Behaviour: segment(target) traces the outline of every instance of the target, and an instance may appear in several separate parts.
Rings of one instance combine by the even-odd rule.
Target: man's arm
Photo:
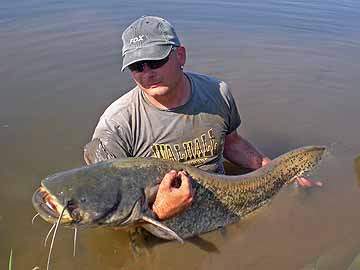
[[[271,160],[254,147],[250,142],[240,136],[236,130],[229,134],[225,137],[224,152],[224,157],[230,161],[236,164],[252,169],[257,169],[268,164]],[[303,187],[322,186],[322,183],[318,181],[312,181],[302,177],[298,177],[297,180],[298,185]]]
[[[254,147],[252,144],[240,136],[236,130],[229,134],[225,137],[224,152],[224,157],[235,164],[241,165],[247,168],[252,169],[257,169],[265,165],[271,161],[271,160]]]

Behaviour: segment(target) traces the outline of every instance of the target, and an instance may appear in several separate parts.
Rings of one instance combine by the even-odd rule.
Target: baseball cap
[[[169,22],[162,18],[154,16],[142,16],[126,28],[122,35],[123,47],[122,49],[123,63],[121,71],[130,65],[136,62],[146,60],[159,60],[164,58],[169,54],[172,47],[175,46],[180,46],[180,42],[173,26]]]

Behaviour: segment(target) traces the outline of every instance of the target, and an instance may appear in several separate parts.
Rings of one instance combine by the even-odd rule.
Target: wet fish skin
[[[326,147],[304,147],[287,153],[275,159],[267,165],[249,174],[238,176],[228,176],[209,174],[205,178],[201,175],[196,175],[196,172],[188,172],[196,181],[194,187],[197,188],[196,199],[191,210],[165,222],[165,224],[177,232],[181,229],[183,237],[192,236],[194,228],[194,220],[201,225],[201,230],[209,231],[238,221],[243,217],[264,205],[268,203],[271,199],[283,186],[317,165],[326,151]],[[213,202],[211,205],[207,202]]]
[[[68,217],[61,222],[65,225],[88,226],[126,227],[138,224],[158,237],[171,240],[174,236],[159,228],[156,224],[144,223],[144,219],[138,218],[142,215],[149,216],[151,212],[148,206],[146,190],[155,186],[159,183],[165,174],[171,170],[185,170],[192,178],[192,185],[196,192],[191,208],[176,217],[163,221],[163,225],[169,228],[182,238],[186,238],[205,233],[238,221],[245,216],[269,202],[282,186],[290,182],[296,177],[316,166],[324,155],[326,148],[322,146],[310,146],[297,149],[287,153],[275,159],[267,165],[249,174],[237,176],[227,176],[208,173],[196,168],[177,162],[158,159],[134,158],[110,160],[53,175],[42,181],[42,186],[52,197],[58,205],[64,206],[69,201],[73,206],[68,212]],[[55,222],[56,217],[52,217],[45,213],[38,201],[33,200],[35,207],[43,218],[50,222]],[[76,209],[77,214],[75,219],[71,209]]]

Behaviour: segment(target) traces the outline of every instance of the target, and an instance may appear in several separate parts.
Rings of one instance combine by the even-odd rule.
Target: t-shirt
[[[109,158],[132,157],[153,157],[183,162],[211,172],[224,173],[223,162],[223,153],[225,137],[239,127],[241,120],[234,99],[229,90],[228,86],[225,82],[209,76],[201,74],[186,72],[185,74],[189,80],[191,88],[191,97],[184,105],[171,109],[159,109],[150,103],[141,89],[137,86],[111,104],[105,111],[101,117],[92,138],[97,143],[89,151],[96,151],[95,162]]]

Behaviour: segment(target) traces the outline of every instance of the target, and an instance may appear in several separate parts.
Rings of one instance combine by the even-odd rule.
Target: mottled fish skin
[[[197,190],[194,202],[191,209],[180,215],[164,222],[168,227],[177,232],[180,237],[185,238],[193,236],[204,232],[213,230],[238,221],[243,217],[269,202],[274,195],[286,184],[290,182],[299,176],[315,167],[319,162],[325,151],[325,147],[304,147],[299,149],[289,152],[275,159],[267,165],[249,174],[238,176],[228,176],[205,173],[194,168],[183,168],[194,178],[193,187]]]
[[[42,186],[61,203],[81,197],[88,199],[88,204],[81,209],[86,217],[76,226],[102,226],[115,227],[119,226],[137,201],[144,196],[144,192],[148,187],[152,187],[159,183],[165,174],[171,170],[185,170],[192,178],[192,186],[197,190],[191,207],[183,213],[175,217],[161,222],[182,238],[186,238],[208,232],[238,221],[245,216],[269,202],[274,195],[286,184],[316,166],[324,155],[326,148],[322,146],[308,146],[291,151],[275,159],[267,165],[251,173],[237,176],[228,176],[208,173],[196,168],[181,163],[159,159],[133,158],[111,160],[57,174],[49,177],[42,181]],[[147,230],[159,237],[167,239],[175,239],[167,234],[164,234],[151,224],[140,224]],[[36,209],[42,214],[34,203]]]

